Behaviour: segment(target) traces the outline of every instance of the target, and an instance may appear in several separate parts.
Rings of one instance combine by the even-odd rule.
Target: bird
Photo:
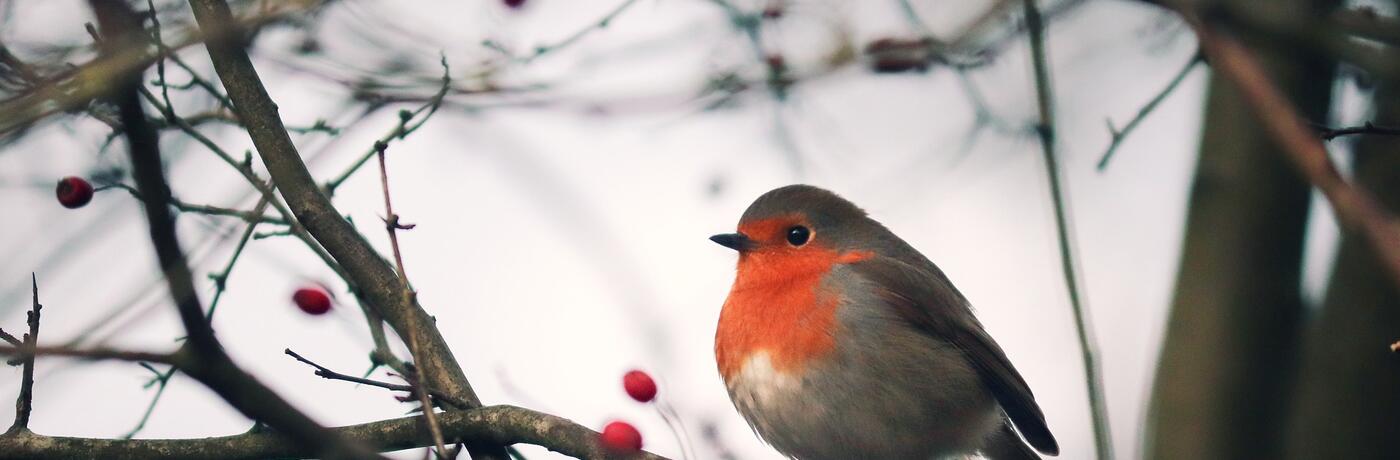
[[[716,234],[709,239],[738,252],[737,274],[720,312],[715,339],[716,364],[734,405],[758,436],[782,454],[798,460],[857,459],[944,459],[978,455],[995,460],[1040,459],[1033,450],[1054,457],[1060,449],[1029,386],[974,315],[968,302],[939,267],[856,205],[833,192],[814,186],[798,184],[777,188],[758,197],[741,216],[735,233]]]

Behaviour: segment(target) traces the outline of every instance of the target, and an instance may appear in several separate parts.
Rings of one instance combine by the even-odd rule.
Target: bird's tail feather
[[[1039,456],[1027,446],[1012,428],[1009,421],[1004,421],[999,430],[988,439],[981,453],[987,460],[1040,460]]]

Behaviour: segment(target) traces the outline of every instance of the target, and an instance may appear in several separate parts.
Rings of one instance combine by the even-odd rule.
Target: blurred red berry
[[[613,421],[606,425],[601,434],[601,442],[606,449],[615,454],[621,454],[630,453],[638,451],[642,448],[642,438],[640,433],[635,427],[628,423],[620,421]]]
[[[93,195],[94,190],[91,184],[87,181],[78,177],[69,176],[62,179],[58,182],[56,189],[56,195],[59,202],[66,208],[73,209],[82,207],[89,203]]]
[[[523,6],[526,0],[504,0],[504,4],[509,7],[513,9],[517,9]]]
[[[784,14],[784,6],[782,1],[772,1],[762,10],[761,14],[762,18],[772,20],[780,19]]]
[[[297,289],[291,298],[298,308],[307,313],[313,315],[320,315],[326,313],[331,309],[332,303],[329,295],[323,290],[319,288],[309,287]]]
[[[638,402],[649,402],[654,399],[657,393],[657,385],[650,375],[640,370],[632,370],[624,374],[623,379],[623,386],[628,395]]]
[[[784,73],[787,69],[787,65],[784,57],[780,54],[770,54],[765,57],[765,62],[772,73]]]

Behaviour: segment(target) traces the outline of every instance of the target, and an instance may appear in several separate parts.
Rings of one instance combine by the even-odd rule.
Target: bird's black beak
[[[711,236],[710,240],[723,246],[739,251],[743,251],[752,248],[755,243],[742,233],[729,233],[727,234],[719,234]]]

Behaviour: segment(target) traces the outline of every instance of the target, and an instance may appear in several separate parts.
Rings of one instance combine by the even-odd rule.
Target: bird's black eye
[[[788,229],[786,236],[787,241],[794,246],[801,246],[809,241],[811,234],[810,230],[806,227],[802,226],[795,226]]]

